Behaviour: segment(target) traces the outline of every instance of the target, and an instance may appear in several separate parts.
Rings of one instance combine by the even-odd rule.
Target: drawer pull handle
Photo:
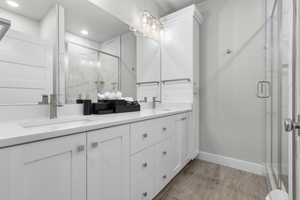
[[[85,150],[85,146],[83,145],[81,145],[77,147],[77,152],[83,152]]]
[[[167,155],[167,151],[165,151],[164,150],[163,155]]]
[[[142,195],[145,197],[149,196],[148,195],[147,191],[146,193],[145,191]]]
[[[142,167],[143,166],[145,169],[148,165],[147,162],[143,163]]]
[[[165,175],[164,174],[163,179],[167,179],[167,175]]]
[[[167,128],[165,127],[163,127],[163,131],[167,131]]]
[[[185,117],[181,118],[182,121],[187,120],[187,119],[188,118]]]
[[[144,133],[143,136],[144,139],[148,137],[148,134],[146,133]]]
[[[91,144],[92,148],[97,148],[99,144],[97,143],[99,142],[95,142]]]

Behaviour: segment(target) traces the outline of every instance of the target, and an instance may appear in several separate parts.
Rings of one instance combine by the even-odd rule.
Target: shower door
[[[295,186],[293,168],[294,170],[294,134],[287,133],[292,130],[286,130],[284,125],[285,119],[289,118],[294,119],[293,114],[295,110],[295,91],[293,85],[296,81],[294,76],[293,76],[295,68],[292,57],[293,51],[292,42],[293,36],[292,38],[293,27],[291,22],[293,18],[292,12],[293,4],[293,0],[267,0],[266,3],[266,65],[267,82],[269,83],[270,97],[266,102],[267,104],[267,110],[266,115],[267,119],[266,158],[267,171],[272,189],[281,189],[289,193],[290,199],[296,200],[295,195]]]

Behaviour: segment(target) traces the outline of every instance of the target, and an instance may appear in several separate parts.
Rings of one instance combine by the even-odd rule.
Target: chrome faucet
[[[51,94],[50,97],[50,119],[58,118],[57,117],[57,96],[55,94]]]
[[[144,100],[141,100],[138,102],[143,103],[147,103],[148,101],[147,97],[144,97]]]
[[[161,103],[161,101],[155,100],[158,98],[156,97],[151,98],[153,99],[152,104],[152,108],[155,109],[156,109],[156,103]]]

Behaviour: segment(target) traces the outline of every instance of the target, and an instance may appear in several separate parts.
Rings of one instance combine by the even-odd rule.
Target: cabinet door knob
[[[98,142],[93,142],[91,145],[92,148],[97,148],[99,144]]]
[[[165,151],[164,150],[163,155],[167,155],[167,151]]]
[[[85,150],[85,146],[83,145],[81,145],[77,147],[77,152],[83,152]]]
[[[188,118],[185,117],[181,118],[182,121],[187,120],[187,119]]]
[[[147,191],[146,193],[145,191],[142,195],[145,197],[149,196],[148,195]]]
[[[165,175],[164,174],[163,179],[167,179],[167,175]]]
[[[143,136],[144,139],[148,137],[148,134],[146,133],[144,133]]]
[[[143,163],[142,167],[143,166],[145,169],[148,165],[147,162]]]
[[[163,127],[163,131],[167,131],[167,128],[165,127]]]

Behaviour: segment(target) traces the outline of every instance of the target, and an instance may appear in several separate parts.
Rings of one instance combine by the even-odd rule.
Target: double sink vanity
[[[0,55],[2,82],[0,104],[0,200],[151,200],[177,175],[184,166],[198,155],[199,151],[199,57],[199,33],[202,17],[194,5],[160,19],[165,31],[152,30],[150,35],[145,35],[142,29],[126,23],[92,1],[80,0],[69,0],[51,1],[41,0],[41,12],[36,13],[35,5],[22,7],[16,12],[3,8],[8,14],[4,17],[12,22],[12,27],[1,42]],[[131,102],[140,102],[148,98],[153,102],[143,102],[144,107],[152,105],[153,109],[145,108],[138,112],[115,114],[84,116],[82,102],[96,103],[115,99]],[[169,33],[176,41],[164,39]],[[147,12],[142,9],[140,14],[146,16]],[[31,24],[41,25],[33,28]],[[24,25],[24,20],[31,22]],[[39,16],[33,19],[32,14]]]
[[[67,117],[63,119],[33,122],[11,123],[4,124],[0,136],[0,158],[1,162],[0,169],[0,189],[1,199],[12,200],[28,199],[33,200],[63,199],[82,200],[115,199],[130,200],[153,199],[189,161],[193,159],[197,153],[197,145],[191,129],[192,125],[192,110],[188,107],[181,108],[155,109],[144,109],[139,112],[82,117]]]

